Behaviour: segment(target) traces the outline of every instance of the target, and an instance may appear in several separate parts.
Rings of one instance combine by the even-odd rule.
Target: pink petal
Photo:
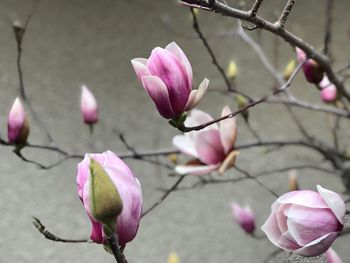
[[[206,130],[201,132],[197,134],[194,140],[195,148],[199,156],[199,158],[203,163],[210,164],[217,164],[221,162],[225,157],[225,153],[223,147],[221,143],[219,131],[217,130],[212,129],[210,130]]]
[[[300,246],[299,246],[291,235],[289,231],[288,231],[284,233],[283,233],[277,243],[279,247],[284,249],[293,251],[300,248]]]
[[[198,90],[192,90],[190,94],[187,102],[185,107],[185,111],[188,111],[192,109],[197,106],[206,92],[209,84],[209,80],[205,78],[201,83],[199,86]]]
[[[187,134],[183,135],[178,135],[173,138],[173,145],[175,146],[182,152],[193,157],[197,158],[199,157],[195,149],[194,143],[193,139],[192,141],[189,135]]]
[[[180,166],[176,166],[175,169],[176,173],[183,175],[187,174],[190,175],[199,175],[208,174],[216,170],[219,166],[220,165],[204,165],[200,166],[190,165],[178,165]]]
[[[288,218],[287,222],[289,231],[295,240],[297,241],[300,246],[304,246],[324,235],[334,232],[338,232],[342,229],[342,225],[338,221],[330,209],[322,209],[303,207],[305,206],[292,205],[288,213]]]
[[[276,216],[277,215],[273,212],[271,212],[271,213],[266,221],[261,228],[262,231],[265,232],[266,235],[271,242],[275,245],[279,247],[278,241],[279,241],[282,235],[281,231],[280,230]]]
[[[185,122],[185,125],[191,127],[191,126],[195,126],[209,122],[213,120],[213,118],[208,114],[200,110],[192,110],[190,114],[187,118]],[[214,128],[218,129],[217,123],[209,126],[211,129]]]
[[[172,42],[166,46],[165,49],[169,51],[175,55],[184,65],[188,74],[190,83],[192,83],[193,76],[192,69],[191,65],[188,59],[182,50],[175,42]]]
[[[133,178],[135,178],[129,167],[119,158],[116,154],[109,150],[108,150],[102,154],[104,154],[104,161],[100,163],[102,164],[100,165],[114,167],[121,170]],[[94,159],[96,160],[95,157]],[[99,155],[101,155],[100,153]]]
[[[342,263],[342,260],[341,259],[337,254],[332,248],[329,248],[326,252],[325,254],[327,263]]]
[[[338,233],[330,233],[323,236],[301,248],[295,251],[295,253],[299,254],[306,257],[311,257],[320,255],[328,250],[338,235]]]
[[[168,90],[163,82],[159,77],[155,76],[146,76],[142,77],[142,83],[144,87],[154,102],[160,115],[167,119],[175,118],[178,115],[174,113],[174,112],[172,108],[169,96]]]
[[[249,206],[243,207],[245,208],[240,207],[237,203],[233,203],[231,206],[232,212],[233,217],[236,222],[248,233],[250,233],[254,232],[255,228],[255,217],[250,207]]]
[[[227,153],[232,150],[237,138],[237,134],[236,119],[235,117],[221,121],[220,124],[220,135],[221,141],[225,151],[225,153]],[[229,107],[227,105],[222,111],[222,112],[221,116],[225,116],[231,113],[232,113]]]
[[[327,204],[337,218],[341,224],[344,224],[344,220],[346,207],[344,202],[342,198],[336,193],[332,191],[328,190],[324,188],[319,185],[317,185],[317,189],[319,193],[323,199]]]
[[[337,97],[337,90],[335,86],[336,85],[331,84],[331,85],[322,89],[320,95],[323,102],[328,103],[335,101]]]
[[[139,80],[141,81],[143,76],[146,76],[151,75],[150,72],[147,67],[147,62],[148,60],[144,58],[135,58],[131,60],[132,65],[134,69]]]
[[[99,244],[101,244],[103,241],[103,235],[102,226],[101,224],[97,222],[89,216],[92,226],[91,234],[90,235],[90,239],[95,242]]]
[[[304,62],[305,61],[307,57],[304,51],[301,49],[297,47],[294,49],[296,50],[298,63]]]
[[[181,114],[184,110],[187,101],[191,90],[191,85],[185,67],[179,59],[173,54],[169,51],[158,47],[153,50],[149,59],[148,58],[147,66],[150,71],[152,75],[158,76],[164,83],[168,91],[170,100],[173,110],[177,114]]]
[[[318,193],[310,190],[301,190],[297,191],[289,192],[285,194],[278,198],[272,206],[272,209],[276,209],[274,208],[277,207],[281,204],[290,204],[316,208],[329,208],[328,206]]]

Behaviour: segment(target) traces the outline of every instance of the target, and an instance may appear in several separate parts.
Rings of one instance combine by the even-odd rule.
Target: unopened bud
[[[9,113],[7,122],[8,124],[8,139],[9,143],[12,143],[21,148],[22,147],[27,143],[27,139],[29,134],[30,127],[29,129],[29,122],[25,113],[24,108],[19,98],[16,98],[16,99],[13,104]]]
[[[234,80],[235,80],[235,79],[237,75],[237,66],[235,62],[231,60],[228,65],[227,67],[227,71],[226,74],[229,79]]]
[[[168,257],[167,263],[179,263],[180,261],[178,256],[176,252],[171,252]]]
[[[251,234],[255,231],[255,217],[250,207],[249,206],[243,207],[240,206],[236,203],[232,203],[231,207],[234,220],[237,222],[246,233]]]
[[[91,213],[94,219],[102,224],[104,232],[108,237],[115,233],[116,224],[117,218],[121,213],[123,208],[123,204],[121,199],[117,188],[107,173],[99,163],[93,159],[91,159],[89,168],[90,170],[90,188],[89,192],[90,202],[90,207]]]
[[[25,34],[25,30],[24,28],[18,20],[16,21],[14,21],[12,25],[14,32],[16,40],[18,45],[20,46],[23,38],[24,32]]]
[[[243,108],[247,106],[249,102],[247,98],[242,95],[239,94],[235,96],[235,99],[237,103],[239,109]],[[241,113],[243,117],[246,120],[244,121],[248,121],[249,116],[249,112],[250,111],[246,110]]]
[[[283,73],[283,77],[286,81],[289,80],[289,79],[292,75],[296,68],[296,61],[293,59],[289,61],[285,68]]]
[[[291,170],[289,171],[288,186],[288,190],[291,191],[295,191],[299,190],[299,188],[298,183],[296,170]]]
[[[306,80],[310,83],[317,84],[321,81],[323,77],[324,71],[321,67],[315,60],[311,59],[307,59],[307,57],[304,51],[299,48],[296,48],[297,58],[297,59],[299,63],[304,62],[303,66],[303,70]]]
[[[87,124],[92,125],[98,122],[98,107],[97,102],[94,95],[93,94],[87,87],[83,85],[81,88],[81,111],[83,119],[83,121]]]

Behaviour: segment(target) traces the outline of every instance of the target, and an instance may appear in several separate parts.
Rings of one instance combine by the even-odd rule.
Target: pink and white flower
[[[19,98],[16,98],[9,112],[8,117],[7,123],[8,125],[8,139],[9,143],[22,144],[26,144],[29,133],[29,123],[23,106]]]
[[[116,224],[116,230],[119,240],[119,245],[123,246],[127,243],[133,240],[137,232],[142,211],[142,194],[140,184],[138,180],[133,174],[127,165],[111,151],[107,151],[100,154],[86,154],[82,162],[78,163],[78,170],[76,179],[78,187],[78,194],[91,221],[92,225],[92,231],[90,236],[91,240],[97,243],[103,243],[105,236],[102,229],[102,225],[94,219],[91,213],[89,191],[89,185],[90,171],[89,167],[91,158],[97,161],[104,169],[116,187],[123,204],[123,208],[121,213],[118,217]]]
[[[220,169],[221,165],[232,166],[235,158],[234,144],[235,144],[237,137],[236,117],[234,117],[221,121],[219,125],[215,123],[202,130],[189,132],[182,135],[178,135],[173,138],[173,144],[183,153],[195,158],[197,161],[194,166],[189,163],[188,165],[180,165],[176,167],[176,172],[180,174],[205,174]],[[204,112],[199,110],[193,110],[187,118],[185,122],[185,126],[195,126],[214,120],[211,116]],[[231,113],[230,109],[227,105],[222,111],[222,117]]]
[[[204,79],[197,90],[192,90],[192,79],[193,77],[191,65],[181,48],[173,41],[164,48],[157,47],[152,50],[151,55],[148,59],[142,58],[135,58],[131,60],[132,65],[138,77],[146,91],[152,99],[155,104],[160,115],[167,119],[177,119],[183,112],[188,111],[195,107],[200,101],[207,89],[209,83],[208,79]]]
[[[320,66],[315,60],[311,59],[307,59],[305,52],[301,49],[297,47],[296,46],[297,59],[299,63],[306,61],[302,66],[303,70],[306,80],[310,83],[317,84],[321,81],[323,77],[323,73],[324,73]]]
[[[339,234],[342,229],[344,224],[345,208],[345,204],[342,198],[335,192],[325,189],[318,185],[317,187],[318,193],[310,190],[300,190],[287,193],[278,198],[271,206],[271,214],[263,226],[262,229],[273,244],[285,250],[292,251],[303,256],[317,256],[327,251]]]

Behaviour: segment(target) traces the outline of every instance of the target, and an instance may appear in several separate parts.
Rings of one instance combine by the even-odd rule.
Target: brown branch
[[[333,13],[334,1],[332,0],[326,0],[325,10],[326,16],[325,34],[324,39],[324,54],[330,56],[331,54],[330,47],[332,36],[332,31],[333,17]]]
[[[48,230],[46,228],[37,217],[33,217],[33,224],[36,228],[46,239],[57,242],[70,243],[87,243],[90,241],[86,239],[69,239],[61,238],[53,234]]]
[[[275,23],[277,27],[284,28],[285,24],[290,13],[295,3],[295,0],[288,0],[288,1],[281,15],[276,23]]]
[[[264,0],[255,0],[255,1],[250,11],[249,12],[251,17],[257,16],[256,15],[257,13],[263,1]]]

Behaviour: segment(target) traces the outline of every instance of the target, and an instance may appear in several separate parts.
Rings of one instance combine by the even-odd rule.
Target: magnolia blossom
[[[8,139],[9,143],[20,143],[25,144],[27,140],[29,133],[29,122],[28,122],[24,108],[19,98],[16,98],[9,112],[8,117],[7,123],[8,125]]]
[[[97,102],[94,95],[92,93],[84,84],[81,88],[81,111],[83,119],[86,124],[93,124],[97,123],[98,119],[98,107]]]
[[[341,259],[337,254],[332,248],[329,248],[326,252],[325,254],[326,258],[326,263],[342,263],[342,260]]]
[[[234,146],[237,136],[236,120],[235,117],[221,121],[219,125],[215,123],[202,130],[189,132],[182,135],[178,135],[173,138],[173,144],[182,152],[195,158],[197,162],[191,162],[185,165],[180,165],[176,167],[176,172],[180,174],[205,174],[221,168],[225,169],[233,164],[237,152],[234,151]],[[193,110],[185,122],[185,126],[194,126],[214,120],[211,116],[204,112],[199,110]],[[226,106],[222,111],[222,116],[230,114],[231,110]]]
[[[322,80],[323,76],[323,71],[320,66],[315,60],[311,59],[307,59],[307,57],[304,51],[297,47],[296,46],[297,59],[299,63],[306,61],[302,66],[305,77],[308,82],[315,84],[317,84]]]
[[[246,233],[253,233],[255,229],[255,217],[253,213],[253,212],[249,206],[243,207],[239,206],[237,203],[233,203],[232,205],[231,203],[232,214],[234,219],[242,228]]]
[[[98,162],[104,169],[116,187],[123,204],[123,209],[116,222],[116,230],[119,240],[119,245],[123,246],[134,238],[137,232],[142,210],[142,194],[140,184],[138,180],[132,173],[126,164],[111,151],[107,151],[100,154],[86,154],[82,162],[78,164],[77,180],[78,188],[78,194],[91,221],[92,225],[92,231],[90,236],[91,240],[97,243],[102,243],[104,239],[104,235],[101,224],[94,219],[91,212],[89,192],[90,168],[89,170],[90,158],[92,158]]]
[[[322,80],[319,84],[320,88],[322,89],[320,93],[320,96],[323,102],[328,103],[333,102],[336,100],[337,96],[337,90],[335,85],[329,81],[328,77],[326,76],[324,76]]]
[[[263,226],[262,229],[273,244],[285,250],[292,251],[303,256],[317,256],[327,251],[342,229],[344,224],[345,208],[345,204],[341,197],[336,193],[326,189],[318,185],[317,187],[318,193],[310,190],[300,190],[287,193],[278,198],[271,206],[271,214]]]
[[[139,80],[141,81],[143,86],[155,104],[160,115],[167,119],[177,119],[185,111],[187,111],[195,107],[199,102],[206,91],[209,83],[208,79],[204,79],[197,90],[192,90],[192,68],[186,56],[179,46],[174,41],[163,48],[157,47],[151,52],[151,56],[147,59],[143,58],[135,58],[131,60],[131,62]]]

